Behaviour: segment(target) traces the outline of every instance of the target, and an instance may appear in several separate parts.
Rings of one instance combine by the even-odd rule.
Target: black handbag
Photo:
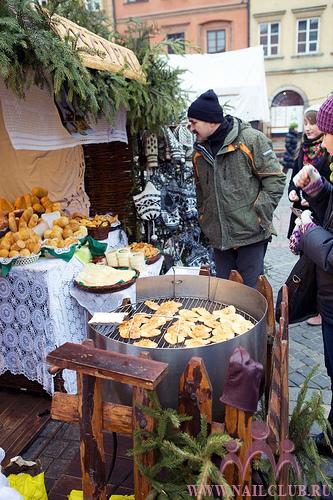
[[[317,301],[316,264],[309,258],[303,254],[295,264],[285,283],[288,289],[288,304],[289,324],[292,324],[304,321],[313,316],[318,315]],[[282,288],[278,292],[276,303],[275,316],[276,321],[279,322],[281,314]]]

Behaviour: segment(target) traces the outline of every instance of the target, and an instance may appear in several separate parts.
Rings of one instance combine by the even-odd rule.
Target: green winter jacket
[[[196,143],[193,159],[196,183],[199,218],[201,228],[213,247],[221,250],[225,250],[255,243],[268,239],[274,232],[272,223],[273,213],[283,193],[286,177],[272,149],[271,141],[262,133],[252,128],[250,124],[233,117],[234,123],[223,144],[214,158],[210,152],[208,142]]]

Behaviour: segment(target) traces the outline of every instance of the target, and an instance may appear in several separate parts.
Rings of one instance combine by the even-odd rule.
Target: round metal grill
[[[186,297],[181,298],[177,297],[175,300],[182,303],[182,307],[189,310],[193,308],[202,307],[211,312],[215,310],[219,310],[227,306],[227,304],[200,298]],[[176,313],[171,320],[166,322],[160,329],[160,334],[155,337],[151,337],[150,340],[152,340],[158,344],[156,348],[166,349],[179,349],[185,347],[184,342],[173,345],[170,344],[164,340],[164,335],[168,329],[179,317]],[[118,328],[115,324],[107,325],[98,324],[93,326],[95,330],[106,337],[119,342],[127,344],[132,344],[138,339],[125,339],[120,336]],[[131,319],[134,315],[143,314],[157,316],[142,302],[137,303],[120,306],[115,312],[127,313],[126,319]],[[247,313],[236,308],[236,312],[253,323],[254,327],[258,321]],[[171,299],[169,298],[165,299],[154,299],[154,302],[159,305],[164,304],[162,303]]]

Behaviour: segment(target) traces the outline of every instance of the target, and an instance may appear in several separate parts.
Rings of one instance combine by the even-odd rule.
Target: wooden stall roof
[[[52,17],[52,27],[62,40],[69,37],[77,40],[76,45],[78,49],[81,49],[80,56],[83,63],[86,67],[100,70],[109,71],[114,73],[122,71],[126,78],[135,80],[145,82],[145,76],[141,68],[138,60],[134,52],[127,48],[111,42],[96,34],[59,15],[55,14]]]

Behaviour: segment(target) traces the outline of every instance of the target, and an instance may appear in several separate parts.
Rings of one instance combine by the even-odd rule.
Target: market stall
[[[0,79],[0,133],[2,182],[0,188],[1,229],[0,326],[1,333],[0,374],[8,371],[13,374],[22,374],[28,379],[38,381],[48,393],[53,393],[53,381],[45,366],[45,359],[48,352],[68,340],[81,342],[87,335],[87,309],[74,296],[74,278],[84,266],[84,262],[73,255],[88,230],[74,238],[74,234],[81,226],[70,217],[75,211],[80,213],[81,220],[86,216],[89,223],[89,199],[85,191],[84,182],[85,161],[82,145],[127,141],[126,122],[126,111],[122,108],[117,112],[112,125],[102,116],[85,132],[68,133],[52,95],[44,88],[33,86],[27,89],[24,100],[7,86],[7,82]],[[86,67],[113,72],[122,70],[126,79],[145,80],[135,54],[128,49],[118,46],[59,16],[53,16],[54,30],[64,39],[70,34],[78,39],[78,48],[91,47],[90,53],[81,52],[82,62]],[[105,251],[128,246],[127,233],[118,225],[101,237],[97,236],[105,246]],[[120,305],[124,297],[132,297],[135,292],[135,283],[127,290],[102,296],[107,311]],[[75,390],[74,375],[64,372],[65,388],[71,393]],[[54,224],[54,220],[60,220],[67,217],[66,226]],[[97,306],[89,308],[91,312],[98,310]],[[55,215],[52,222],[46,216]],[[48,186],[40,189],[33,186]],[[38,189],[43,191],[36,197]],[[94,294],[89,294],[90,302]]]

